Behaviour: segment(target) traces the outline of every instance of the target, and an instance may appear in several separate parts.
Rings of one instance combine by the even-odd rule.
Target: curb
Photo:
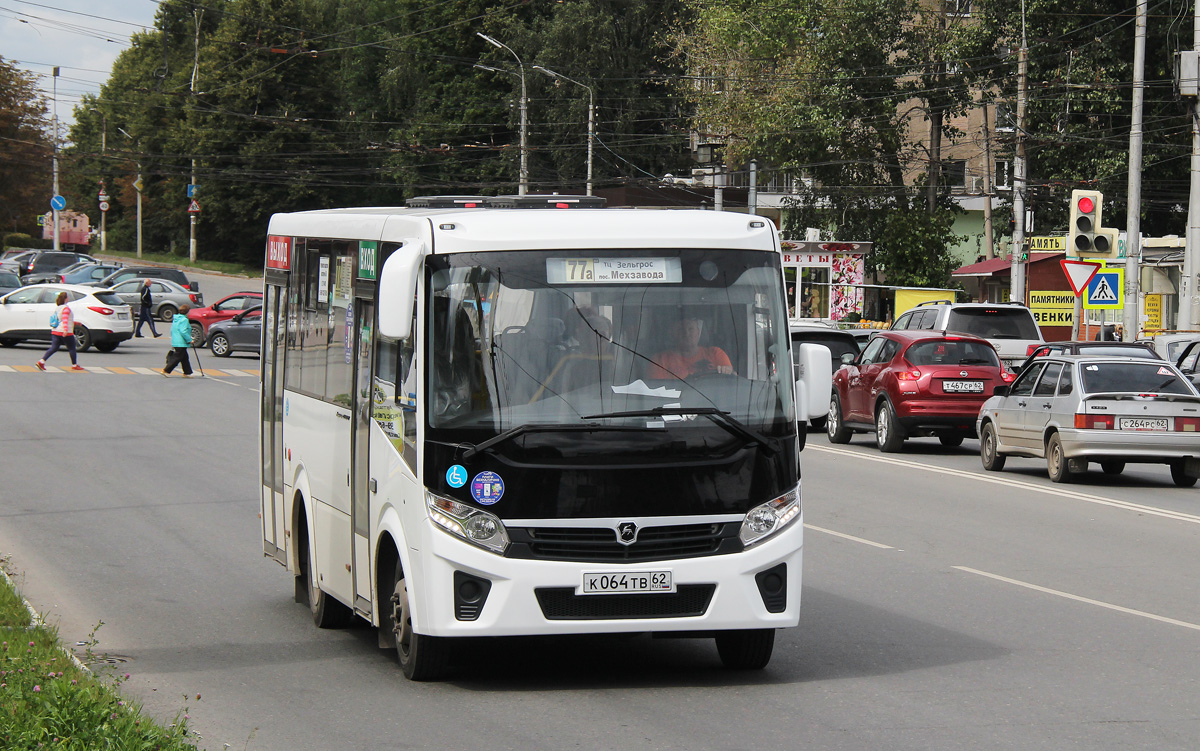
[[[45,619],[36,611],[24,596],[19,588],[5,569],[3,565],[0,565],[0,574],[6,583],[21,599],[30,616],[30,623],[28,629],[37,628],[46,625]],[[61,650],[79,670],[94,676],[90,668],[83,664],[73,652],[61,644],[59,639]],[[0,559],[1,563],[7,559]]]

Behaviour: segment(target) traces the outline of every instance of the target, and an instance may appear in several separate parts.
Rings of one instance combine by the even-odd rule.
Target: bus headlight
[[[480,547],[502,555],[509,542],[503,523],[492,514],[449,499],[426,492],[427,510],[433,522],[447,532]]]
[[[801,509],[799,491],[798,487],[768,502],[755,507],[747,513],[738,536],[747,548],[762,541],[787,526],[800,516]]]

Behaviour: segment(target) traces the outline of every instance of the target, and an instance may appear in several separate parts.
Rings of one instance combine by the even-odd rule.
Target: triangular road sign
[[[1079,261],[1063,259],[1060,264],[1076,296],[1082,296],[1086,290],[1089,282],[1103,264],[1097,262]]]

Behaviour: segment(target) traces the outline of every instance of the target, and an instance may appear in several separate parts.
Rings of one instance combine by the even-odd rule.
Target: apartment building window
[[[1012,164],[1010,159],[997,159],[995,162],[995,168],[993,178],[993,184],[996,189],[1011,189]]]
[[[966,160],[948,160],[943,163],[944,184],[953,187],[962,188],[966,186]]]

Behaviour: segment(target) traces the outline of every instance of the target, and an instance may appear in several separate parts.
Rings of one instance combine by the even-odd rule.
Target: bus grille
[[[698,617],[704,615],[711,601],[716,584],[680,584],[675,593],[651,594],[576,595],[574,588],[568,587],[535,589],[535,593],[545,618],[550,620],[623,619],[643,619],[685,617]]]
[[[634,562],[688,558],[741,552],[742,548],[738,535],[740,523],[707,523],[685,525],[646,527],[639,530],[636,542],[628,546],[618,543],[616,532],[610,528],[564,528],[560,527],[508,528],[511,544],[506,556],[526,559],[589,562]]]

